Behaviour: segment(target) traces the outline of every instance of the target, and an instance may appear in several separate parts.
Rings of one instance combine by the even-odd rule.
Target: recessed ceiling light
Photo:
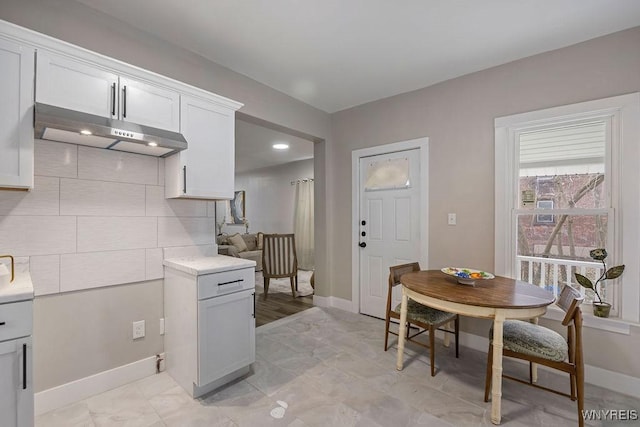
[[[273,148],[277,150],[285,150],[289,148],[289,145],[284,143],[278,143],[273,145]]]
[[[146,145],[153,147],[157,147],[159,145],[155,142],[150,142]]]
[[[92,135],[92,132],[88,130],[82,130],[81,129],[80,134],[85,135]]]

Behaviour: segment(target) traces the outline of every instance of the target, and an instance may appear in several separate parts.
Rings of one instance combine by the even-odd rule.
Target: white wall
[[[236,175],[235,187],[236,191],[245,190],[245,204],[246,216],[249,221],[249,232],[282,233],[294,233],[294,219],[295,185],[291,185],[291,181],[314,177],[314,159],[310,159],[262,169]],[[224,225],[223,232],[229,234],[237,232],[244,233],[244,226]],[[219,222],[224,215],[224,202],[217,202],[218,209],[216,217]]]

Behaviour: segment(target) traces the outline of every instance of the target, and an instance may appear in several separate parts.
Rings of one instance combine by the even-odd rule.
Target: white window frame
[[[495,119],[495,272],[500,276],[515,277],[515,247],[516,225],[512,214],[519,200],[514,176],[518,163],[515,140],[518,133],[524,130],[547,125],[600,117],[611,121],[611,144],[606,150],[610,150],[610,164],[606,166],[610,184],[611,193],[608,198],[614,229],[609,231],[615,257],[606,261],[608,266],[625,263],[625,274],[616,282],[623,297],[619,299],[620,310],[618,319],[589,319],[584,324],[595,326],[624,322],[636,324],[640,321],[640,132],[640,92],[502,117]],[[587,310],[583,310],[585,317],[589,317]],[[617,330],[605,326],[603,329]]]

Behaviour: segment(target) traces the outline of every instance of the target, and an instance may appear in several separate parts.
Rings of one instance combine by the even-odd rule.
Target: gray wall
[[[282,165],[236,174],[235,179],[235,191],[245,190],[245,214],[250,226],[249,231],[253,233],[261,231],[267,233],[294,233],[295,186],[290,184],[297,179],[314,178],[314,159],[310,159],[288,163]],[[222,228],[224,233],[228,234],[245,232],[245,227],[241,225],[226,225]],[[225,202],[216,202],[216,222],[221,221],[225,214]]]
[[[340,236],[351,236],[351,221],[330,221],[336,218],[349,218],[351,214],[351,150],[426,136],[430,139],[429,187],[430,191],[429,234],[429,268],[439,268],[449,265],[466,265],[491,271],[494,264],[494,118],[533,110],[640,91],[640,27],[629,30],[468,75],[426,88],[349,109],[332,115],[332,144],[327,163],[332,206],[329,215],[332,242],[340,241]],[[640,365],[634,359],[640,348],[640,330],[632,328],[631,337],[587,328],[585,337],[586,363],[640,378]],[[351,247],[347,245],[333,245],[330,253],[331,277],[331,295],[351,300]],[[488,328],[487,322],[464,322],[465,330],[485,337]],[[446,224],[447,212],[456,212],[458,226],[452,227]],[[624,260],[628,263],[638,260]]]

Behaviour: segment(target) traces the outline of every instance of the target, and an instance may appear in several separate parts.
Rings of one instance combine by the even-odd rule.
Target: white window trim
[[[514,136],[515,132],[552,122],[573,121],[595,116],[611,116],[612,128],[611,189],[611,205],[621,207],[614,212],[616,229],[611,235],[620,237],[615,243],[616,258],[609,263],[624,263],[626,267],[624,275],[617,282],[624,296],[620,302],[620,313],[618,319],[599,319],[589,320],[586,325],[608,330],[605,326],[612,322],[640,323],[640,135],[640,92],[608,98],[496,118],[495,124],[495,272],[499,275],[514,277],[515,268],[514,245],[515,225],[513,221],[512,210],[517,208],[517,191],[514,187]]]

